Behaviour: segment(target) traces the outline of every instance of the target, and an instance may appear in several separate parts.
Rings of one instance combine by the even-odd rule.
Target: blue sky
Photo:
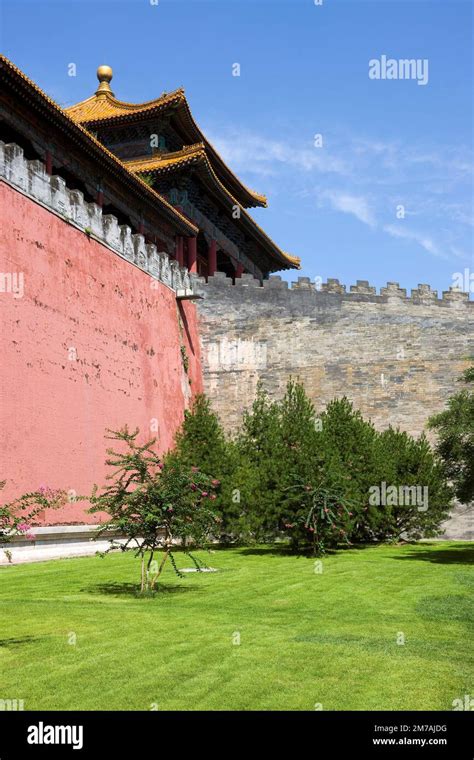
[[[321,6],[310,0],[157,0],[41,0],[3,0],[1,18],[1,50],[63,106],[90,96],[96,88],[95,67],[104,62],[114,67],[113,90],[119,99],[141,102],[183,85],[197,123],[247,185],[269,197],[269,209],[257,209],[252,214],[281,247],[302,259],[302,275],[337,278],[348,285],[365,278],[378,287],[395,280],[408,289],[427,282],[440,291],[453,284],[453,274],[468,269],[474,292],[473,219],[473,116],[472,3],[453,0],[376,0],[324,0]],[[414,79],[369,79],[369,61],[384,56],[395,59],[428,60],[428,83],[422,86]],[[76,63],[77,76],[67,76],[69,63]],[[231,75],[234,63],[240,64],[240,77]],[[315,145],[315,135],[322,135],[322,146]]]

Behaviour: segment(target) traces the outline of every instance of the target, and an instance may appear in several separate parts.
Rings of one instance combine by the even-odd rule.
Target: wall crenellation
[[[74,225],[90,237],[107,246],[117,254],[175,291],[192,292],[192,282],[187,268],[180,267],[177,261],[170,258],[166,252],[160,252],[154,244],[147,244],[143,235],[133,233],[129,226],[119,224],[115,216],[103,213],[102,207],[93,202],[87,203],[81,190],[67,188],[64,178],[56,175],[49,175],[42,161],[25,159],[23,149],[14,143],[8,144],[0,141],[0,176],[13,187],[44,206],[67,222]]]
[[[427,284],[419,284],[417,288],[411,290],[411,295],[407,296],[407,290],[403,288],[396,282],[388,282],[377,295],[377,289],[365,280],[358,280],[355,285],[351,285],[348,292],[346,285],[342,284],[335,278],[330,278],[318,287],[309,277],[300,276],[297,281],[290,284],[278,275],[274,275],[263,281],[263,285],[250,274],[244,274],[233,282],[224,272],[217,272],[206,282],[204,278],[191,275],[193,281],[204,296],[210,288],[220,287],[251,288],[261,292],[272,291],[278,291],[290,298],[299,298],[303,295],[309,295],[316,300],[328,296],[339,296],[342,300],[367,301],[375,303],[408,302],[415,304],[433,304],[444,307],[458,308],[466,306],[470,308],[474,307],[474,301],[469,300],[469,293],[463,291],[456,287],[451,286],[448,291],[443,291],[442,298],[438,298],[438,291],[433,289]]]

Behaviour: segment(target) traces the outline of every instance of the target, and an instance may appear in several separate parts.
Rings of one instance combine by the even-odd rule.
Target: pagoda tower
[[[234,279],[248,272],[261,281],[278,270],[299,268],[300,260],[285,253],[271,240],[250,215],[247,208],[268,206],[266,197],[247,188],[231,170],[202,132],[194,120],[183,89],[178,89],[147,102],[134,104],[118,100],[111,88],[113,73],[111,67],[102,65],[97,70],[99,86],[92,96],[67,109],[68,115],[89,132],[121,161],[130,172],[140,177],[200,230],[196,236],[176,236],[174,256],[181,266],[187,266],[189,271],[207,277],[220,270]]]

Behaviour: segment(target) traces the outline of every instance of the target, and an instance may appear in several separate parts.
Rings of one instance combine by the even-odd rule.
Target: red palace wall
[[[0,182],[0,273],[24,273],[24,296],[16,299],[11,292],[0,292],[1,346],[0,405],[1,445],[0,480],[7,479],[2,502],[44,485],[87,495],[95,482],[101,487],[105,481],[106,428],[140,427],[142,440],[157,435],[160,452],[170,447],[191,395],[202,391],[202,382],[196,312],[193,302],[177,302],[173,291],[6,184]],[[86,515],[83,503],[70,504],[58,511],[51,510],[42,516],[44,524],[66,524],[99,521],[99,515]],[[190,365],[186,374],[180,346],[184,345]],[[158,434],[152,431],[157,420]]]

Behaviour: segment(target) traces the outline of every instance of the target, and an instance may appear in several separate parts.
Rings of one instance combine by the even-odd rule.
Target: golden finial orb
[[[100,65],[97,70],[97,77],[100,83],[98,88],[96,92],[97,95],[107,93],[114,95],[110,87],[110,82],[113,76],[113,71],[111,67],[107,65]]]

